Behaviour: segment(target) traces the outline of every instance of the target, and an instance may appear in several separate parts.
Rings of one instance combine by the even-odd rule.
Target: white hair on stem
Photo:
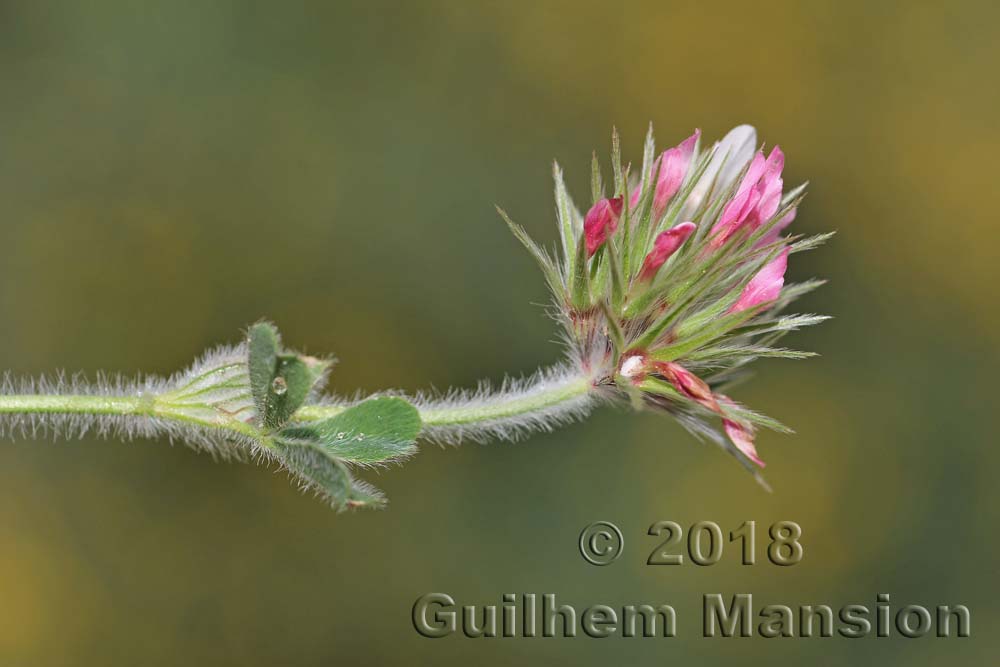
[[[92,382],[81,373],[67,374],[61,371],[52,376],[15,379],[8,371],[0,382],[0,396],[16,397],[29,396],[49,397],[57,405],[60,398],[99,398],[128,400],[137,408],[131,412],[103,413],[99,410],[86,411],[54,405],[51,411],[16,412],[10,411],[0,412],[0,436],[27,438],[78,439],[89,435],[129,441],[138,438],[166,437],[171,443],[178,441],[222,459],[246,459],[262,453],[254,440],[220,427],[158,416],[152,408],[155,400],[168,398],[182,409],[217,408],[235,415],[251,409],[246,366],[246,347],[242,345],[217,347],[204,354],[186,369],[169,377],[151,375],[134,377],[98,372]]]
[[[272,459],[272,454],[261,447],[256,439],[208,423],[208,418],[188,422],[175,418],[178,412],[201,416],[215,411],[247,420],[254,414],[246,362],[246,344],[213,348],[186,369],[169,377],[150,375],[131,378],[123,375],[99,373],[89,382],[82,373],[16,379],[6,373],[0,384],[0,397],[46,397],[59,404],[58,398],[93,397],[131,401],[127,410],[119,405],[116,413],[102,413],[100,409],[78,409],[55,404],[50,411],[0,412],[0,436],[63,439],[78,439],[88,435],[125,440],[165,437],[171,442],[180,441],[222,459]],[[382,391],[374,396],[397,395],[411,400],[425,422],[419,439],[435,443],[456,445],[467,440],[483,443],[495,440],[517,441],[534,432],[547,432],[585,417],[602,401],[595,385],[599,376],[594,363],[573,359],[522,378],[505,378],[497,388],[485,380],[472,390],[452,390],[440,395],[427,392],[409,396],[402,392]],[[349,399],[313,392],[309,405],[348,408],[373,397],[359,394]],[[159,415],[153,406],[170,405],[173,416]]]
[[[563,425],[584,419],[600,403],[591,374],[582,370],[579,364],[570,362],[537,371],[528,377],[518,378],[506,377],[497,388],[484,380],[474,389],[452,390],[442,395],[418,394],[412,400],[426,422],[420,438],[434,443],[456,445],[469,440],[483,444],[494,440],[517,441],[534,432],[549,432]]]

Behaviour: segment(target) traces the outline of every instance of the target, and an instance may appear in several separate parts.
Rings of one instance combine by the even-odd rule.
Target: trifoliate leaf
[[[329,454],[346,461],[362,464],[382,463],[412,454],[416,449],[415,440],[422,426],[418,411],[405,399],[394,397],[372,398],[325,420],[284,428],[279,435],[287,439],[314,442]]]

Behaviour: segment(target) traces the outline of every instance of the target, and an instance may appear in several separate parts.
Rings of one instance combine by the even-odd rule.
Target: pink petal
[[[754,189],[767,169],[768,164],[763,155],[762,151],[757,151],[753,158],[741,183],[738,189],[737,194]]]
[[[654,248],[646,255],[640,275],[640,280],[649,280],[653,278],[659,269],[665,262],[686,240],[697,227],[693,222],[684,222],[659,234],[654,241]]]
[[[622,211],[624,202],[622,196],[612,199],[601,199],[587,212],[584,222],[584,234],[588,256],[592,256],[617,228],[618,219]]]
[[[719,222],[713,228],[714,235],[710,244],[712,248],[719,248],[740,229],[744,226],[748,218],[756,208],[762,194],[757,189],[751,189],[741,195],[737,195],[727,206],[734,206],[731,211],[724,210]]]
[[[768,157],[765,166],[765,177],[769,176],[780,176],[784,166],[785,157],[783,152],[778,145],[775,145]]]
[[[617,219],[623,211],[624,206],[623,197],[619,196],[614,198],[608,199],[608,206],[615,220],[615,225],[617,225]]]
[[[723,424],[727,435],[736,447],[745,455],[756,464],[762,468],[766,465],[759,456],[754,445],[754,430],[751,424],[736,421],[728,419],[724,419]]]
[[[779,295],[784,282],[784,276],[787,266],[788,249],[786,248],[773,260],[767,264],[750,280],[737,300],[729,310],[730,313],[742,311],[776,299]]]
[[[756,187],[765,170],[766,162],[762,153],[758,151],[754,156],[742,181],[734,196],[724,207],[718,222],[712,229],[714,247],[719,247],[735,233],[758,204],[762,193]]]
[[[754,229],[765,223],[775,215],[780,204],[783,186],[781,175],[784,164],[784,155],[779,146],[774,146],[765,164],[764,170],[757,187],[760,194],[760,199],[756,207],[747,218],[749,224]]]
[[[660,166],[654,198],[653,207],[655,214],[659,215],[665,208],[667,203],[680,188],[688,171],[694,151],[695,146],[700,136],[700,129],[696,129],[694,133],[678,145],[662,153],[659,159]]]

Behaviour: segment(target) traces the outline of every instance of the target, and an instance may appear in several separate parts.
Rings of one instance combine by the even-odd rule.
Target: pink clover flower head
[[[657,150],[652,132],[647,135],[638,182],[629,183],[630,170],[618,136],[613,137],[613,192],[607,197],[605,174],[596,158],[592,166],[591,207],[582,215],[574,205],[563,182],[561,169],[554,169],[562,256],[555,257],[528,237],[523,228],[508,220],[512,230],[537,260],[553,293],[554,309],[569,347],[567,370],[584,378],[591,398],[669,414],[695,434],[708,435],[748,467],[764,466],[754,443],[758,429],[785,430],[780,422],[755,412],[718,392],[758,357],[804,358],[810,353],[772,345],[783,333],[823,321],[822,315],[776,314],[771,306],[780,299],[781,308],[822,281],[801,284],[792,292],[784,287],[789,254],[818,246],[828,235],[784,241],[782,235],[797,213],[784,189],[785,154],[777,145],[767,153],[758,149],[756,130],[746,125],[735,128],[708,150],[702,150],[699,130],[665,151]]]

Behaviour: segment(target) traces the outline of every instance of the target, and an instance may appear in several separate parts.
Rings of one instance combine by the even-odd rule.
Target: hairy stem
[[[228,415],[189,404],[172,402],[164,397],[149,395],[131,395],[113,396],[97,395],[26,394],[22,395],[0,395],[0,415],[59,415],[145,417],[174,421],[181,425],[227,430],[242,436],[259,437],[261,432],[254,425],[240,420],[233,415]]]
[[[6,395],[0,396],[0,414],[81,414],[104,415],[152,415],[150,401],[142,396],[102,396],[80,395]]]
[[[417,407],[423,424],[429,427],[470,426],[521,417],[541,412],[584,397],[592,390],[592,382],[588,377],[569,377],[562,382],[541,383],[522,392],[501,393],[497,395],[462,401],[432,404]],[[295,418],[302,421],[311,421],[326,418],[344,411],[348,406],[305,406],[296,413]]]
[[[133,395],[49,394],[16,394],[0,395],[0,415],[66,415],[153,418],[183,426],[201,427],[264,441],[266,435],[245,410],[229,411],[206,403],[197,396],[209,390],[192,391],[193,380],[185,385],[156,394],[139,392]],[[474,431],[478,428],[491,428],[508,421],[516,425],[521,420],[541,419],[543,415],[584,402],[593,388],[591,379],[582,375],[540,375],[522,387],[416,405],[426,430],[454,427]],[[334,416],[348,409],[352,404],[334,405],[305,405],[296,412],[293,419],[300,422],[316,421]],[[211,390],[229,389],[238,394],[241,387],[221,383],[213,386]],[[208,375],[194,378],[199,381]]]

